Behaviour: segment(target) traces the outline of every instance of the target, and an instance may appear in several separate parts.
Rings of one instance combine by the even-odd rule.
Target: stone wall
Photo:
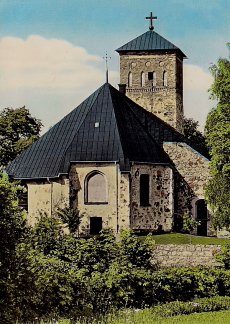
[[[70,183],[71,203],[72,207],[79,208],[80,214],[84,216],[80,225],[80,232],[82,235],[90,233],[90,217],[102,217],[102,227],[108,227],[113,229],[114,233],[116,233],[123,228],[130,228],[130,183],[129,174],[121,174],[119,171],[119,166],[114,163],[76,163],[71,166],[70,173]],[[87,175],[92,172],[99,172],[105,175],[107,191],[107,203],[87,203],[85,200],[85,182]]]
[[[171,231],[173,224],[174,205],[173,198],[173,174],[171,168],[167,166],[146,164],[133,164],[131,171],[131,194],[132,198],[131,207],[131,225],[133,229],[158,230]],[[140,178],[141,174],[149,174],[149,206],[140,206]]]
[[[27,181],[28,195],[28,223],[32,225],[36,222],[38,217],[39,217],[40,213],[45,213],[50,216],[58,208],[63,208],[69,205],[69,180],[64,176],[60,177],[62,178],[56,179],[45,180],[31,181]]]
[[[182,176],[196,195],[203,195],[204,191],[203,188],[210,176],[209,171],[209,160],[184,143],[176,143],[166,142],[162,145],[164,149],[174,163],[177,170]]]
[[[153,263],[157,264],[161,267],[169,267],[173,266],[184,267],[192,267],[200,265],[211,267],[215,267],[216,266],[221,267],[220,263],[215,262],[214,257],[215,253],[220,252],[221,245],[185,245],[163,244],[157,244],[153,246]]]
[[[190,147],[190,146],[184,143],[178,143],[166,142],[162,144],[165,151],[169,156],[174,163],[176,170],[177,170],[174,175],[175,181],[175,218],[176,222],[185,212],[190,212],[195,220],[196,217],[196,204],[199,199],[204,199],[204,188],[210,176],[209,169],[209,160]],[[207,234],[209,235],[213,235],[210,225],[210,220],[212,216],[210,211],[208,211]]]
[[[72,199],[72,205],[79,209],[81,215],[84,215],[81,222],[80,227],[80,233],[85,234],[89,234],[90,226],[90,217],[102,217],[102,227],[108,227],[112,228],[116,233],[117,229],[117,165],[114,163],[76,163],[71,166],[70,178],[70,182],[73,188],[74,193]],[[102,173],[105,177],[106,181],[107,193],[107,203],[87,203],[86,198],[85,184],[86,178],[93,171]],[[74,196],[76,200],[74,202]]]
[[[181,132],[182,128],[183,114],[183,64],[182,59],[178,57],[176,53],[165,53],[164,51],[150,52],[141,51],[141,52],[137,54],[132,52],[123,54],[120,55],[120,84],[127,84],[127,90],[126,95],[138,104],[143,107],[148,111],[153,113],[176,129]],[[148,80],[148,72],[154,72],[156,77],[154,80]],[[164,85],[163,78],[163,73],[167,71],[167,83]],[[131,72],[132,74],[132,84],[130,85],[128,81],[128,77]],[[144,84],[141,81],[143,72],[145,77]]]

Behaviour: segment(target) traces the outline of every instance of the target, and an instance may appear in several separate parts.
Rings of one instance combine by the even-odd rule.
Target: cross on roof
[[[146,17],[146,19],[150,19],[150,23],[149,30],[153,30],[154,28],[152,24],[152,20],[157,19],[156,15],[155,17],[152,16],[152,12],[150,12],[150,17]]]

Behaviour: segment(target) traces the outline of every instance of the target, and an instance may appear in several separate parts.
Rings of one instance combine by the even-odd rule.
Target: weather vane
[[[150,23],[149,30],[153,30],[154,28],[152,24],[152,20],[157,19],[156,15],[155,17],[152,16],[152,12],[150,12],[150,16],[145,18],[150,20]]]
[[[105,61],[106,75],[106,83],[108,83],[108,60],[112,58],[110,57],[108,57],[107,50],[104,58],[103,56],[103,58]]]

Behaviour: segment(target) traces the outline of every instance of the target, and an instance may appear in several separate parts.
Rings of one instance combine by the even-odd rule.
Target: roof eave
[[[138,49],[116,49],[115,51],[119,53],[119,54],[123,53],[122,54],[128,53],[126,54],[130,53],[129,54],[133,52],[150,52],[163,51],[167,52],[168,51],[173,51],[177,52],[182,55],[183,59],[188,59],[188,57],[178,48],[176,49],[140,49],[142,50]]]

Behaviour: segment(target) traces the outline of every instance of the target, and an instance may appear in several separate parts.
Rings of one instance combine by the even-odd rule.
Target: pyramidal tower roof
[[[157,142],[144,125],[145,115],[144,109],[140,107],[117,90],[108,83],[105,83],[76,108],[56,124],[20,155],[6,168],[6,173],[16,179],[29,179],[53,177],[57,177],[61,174],[67,174],[71,163],[76,162],[114,162],[119,163],[121,172],[129,171],[131,162],[140,162],[162,164],[169,164],[170,161],[163,149]],[[155,116],[152,122],[154,130],[159,132],[159,123],[163,125]],[[161,130],[164,134],[166,130]]]
[[[126,51],[145,51],[166,50],[174,50],[178,51],[182,54],[183,58],[186,58],[186,55],[176,46],[170,42],[154,31],[150,30],[139,36],[122,46],[115,50],[119,53]]]

